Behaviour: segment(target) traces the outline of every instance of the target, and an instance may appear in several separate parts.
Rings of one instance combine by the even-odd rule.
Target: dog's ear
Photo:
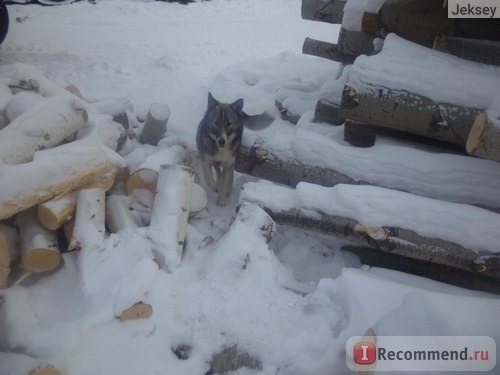
[[[241,98],[230,104],[231,109],[237,113],[240,114],[242,111],[244,103],[244,100]]]
[[[218,103],[218,102],[209,91],[208,96],[208,108],[211,109],[215,107]]]

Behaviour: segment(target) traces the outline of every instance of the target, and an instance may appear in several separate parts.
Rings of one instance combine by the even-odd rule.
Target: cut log
[[[25,354],[5,352],[0,352],[0,367],[2,370],[2,374],[17,375],[62,375],[62,373],[56,368],[45,361]]]
[[[117,233],[124,230],[129,229],[135,229],[138,225],[131,212],[129,198],[124,196],[118,195],[109,195],[106,199],[106,224],[108,228],[111,233]]]
[[[469,154],[483,158],[500,161],[500,119],[495,122],[488,117],[487,113],[482,112],[478,115],[471,128],[468,137],[466,145],[466,149]]]
[[[63,95],[59,95],[46,101],[18,117],[6,127],[0,131],[0,159],[6,164],[17,164],[30,161],[35,151],[56,146],[85,126],[87,122],[88,118],[87,112],[84,108],[83,104],[77,99]]]
[[[238,207],[238,215],[237,213],[236,221],[243,223],[254,232],[264,239],[268,245],[277,229],[277,226],[273,219],[258,205],[251,202],[243,201]]]
[[[105,190],[101,188],[94,188],[92,189],[84,189],[78,192],[76,203],[76,209],[74,226],[72,236],[72,240],[68,246],[68,250],[82,249],[82,251],[91,251],[95,248],[100,248],[104,242],[105,236]]]
[[[18,233],[16,229],[7,225],[0,223],[0,289],[5,288],[7,284],[8,277],[10,273],[10,266],[12,262],[18,258],[19,254],[19,238]]]
[[[375,144],[376,136],[376,130],[372,126],[354,121],[350,120],[346,120],[344,126],[344,140],[350,144],[356,147],[371,147]]]
[[[448,18],[447,8],[442,6],[439,1],[431,0],[386,0],[382,6],[378,13],[378,29],[386,34],[390,33],[394,33],[406,39],[428,47],[432,47],[436,35],[440,33],[452,36],[477,39],[500,40],[500,35],[498,32],[500,25],[500,20],[496,19],[471,19]]]
[[[310,38],[305,38],[302,49],[302,53],[306,54],[320,57],[345,64],[351,64],[354,60],[354,56],[347,56],[343,54],[339,53],[337,44],[330,43]]]
[[[302,0],[301,13],[302,18],[309,20],[326,22],[331,23],[338,24],[342,23],[343,13],[343,9],[345,4],[348,0]]]
[[[86,147],[68,150],[62,155],[54,154],[29,163],[13,166],[4,165],[0,167],[0,180],[5,181],[16,181],[16,184],[5,184],[2,188],[2,193],[0,197],[0,219],[4,219],[28,208],[52,199],[57,196],[94,182],[99,176],[113,171],[113,167],[107,155],[99,148]]]
[[[471,127],[476,116],[487,107],[497,92],[500,85],[500,76],[493,75],[489,66],[482,66],[405,41],[392,34],[386,38],[382,52],[373,56],[360,56],[353,65],[347,79],[342,98],[341,108],[347,119],[402,131],[453,144],[464,147]],[[408,72],[415,72],[412,80],[407,79]],[[414,59],[418,55],[426,56],[426,59]],[[388,65],[392,74],[387,74]],[[446,80],[441,76],[446,73]]]
[[[360,31],[356,31],[348,30],[341,28],[338,39],[337,48],[338,53],[344,56],[348,56],[371,55],[378,51],[377,50],[374,45],[375,37],[374,35]]]
[[[144,189],[149,191],[154,194],[156,192],[156,188],[160,166],[163,164],[178,164],[183,162],[187,156],[187,151],[184,147],[177,145],[172,145],[168,147],[160,147],[146,158],[143,162],[136,167],[132,168],[130,176],[127,181],[125,187],[127,194],[132,194],[135,190]]]
[[[500,65],[500,42],[496,41],[482,40],[447,36],[443,34],[438,34],[435,38],[433,46],[433,49],[451,54],[461,58],[486,64]]]
[[[133,117],[134,109],[132,103],[128,100],[108,100],[106,101],[102,101],[95,103],[93,103],[93,107],[97,108],[100,112],[112,116],[114,122],[116,122],[123,126],[127,130],[129,130],[131,124],[130,117]]]
[[[178,266],[181,260],[189,213],[192,189],[194,181],[194,170],[189,167],[178,165],[165,164],[161,166],[158,181],[158,187],[154,202],[149,229],[149,236],[156,245],[156,252],[162,269],[172,270]]]
[[[292,160],[288,158],[283,158],[279,156],[279,152],[258,141],[254,144],[250,146],[242,145],[240,154],[238,156],[235,166],[237,171],[261,178],[291,186],[294,186],[301,181],[306,181],[327,186],[332,186],[341,183],[356,183],[355,180],[346,175],[334,170],[317,166],[304,164],[297,160]]]
[[[130,320],[146,319],[152,316],[153,310],[152,306],[148,304],[142,302],[138,302],[122,312],[118,318],[122,322]]]
[[[36,218],[36,213],[34,209],[30,209],[19,213],[17,218],[20,232],[20,242],[21,264],[22,268],[27,271],[36,273],[49,271],[55,269],[59,264],[61,259],[57,237],[56,233],[43,228]]]
[[[50,230],[57,230],[66,222],[72,218],[74,214],[76,206],[76,198],[78,193],[75,191],[57,197],[51,200],[38,205],[37,212],[38,219],[44,227]],[[101,188],[107,191],[111,189],[115,182],[115,177],[114,173],[107,173],[100,176],[94,181],[89,184],[79,188],[80,189]]]
[[[500,254],[495,243],[496,234],[495,229],[496,223],[500,223],[500,215],[477,208],[419,197],[406,193],[368,186],[339,185],[333,188],[327,188],[304,183],[299,184],[296,190],[275,185],[259,183],[246,183],[240,195],[240,201],[260,205],[277,223],[295,226],[337,236],[362,246],[447,266],[475,273],[479,271],[476,265],[481,260],[488,258],[488,266],[481,269],[483,274],[500,280]],[[409,220],[414,228],[409,228],[403,212],[411,208],[412,217],[430,218],[439,205],[441,211],[454,216],[453,228],[448,228],[444,222],[441,225],[439,238],[434,230],[427,228],[427,221]],[[471,241],[466,233],[470,231],[469,221],[490,222],[488,232],[483,232],[483,238]],[[356,217],[363,217],[368,225],[359,222]],[[390,196],[394,204],[390,206],[385,205]],[[358,206],[361,195],[364,203]],[[391,222],[386,225],[380,223],[385,221]],[[280,196],[279,203],[274,197]],[[360,209],[355,207],[363,207],[362,214]]]
[[[160,140],[166,133],[166,128],[167,124],[170,114],[170,110],[167,104],[160,103],[153,103],[150,107],[140,136],[139,141],[144,144],[148,144],[156,146]]]

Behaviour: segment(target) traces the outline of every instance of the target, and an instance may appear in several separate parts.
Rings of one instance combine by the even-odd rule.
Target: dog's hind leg
[[[209,188],[215,191],[217,191],[217,187],[213,177],[212,169],[212,165],[206,160],[201,160],[202,167],[204,176],[205,182]]]

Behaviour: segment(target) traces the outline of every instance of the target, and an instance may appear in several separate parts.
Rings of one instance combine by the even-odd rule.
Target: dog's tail
[[[269,113],[265,112],[261,114],[253,115],[248,115],[243,112],[243,121],[245,127],[251,130],[261,130],[266,128],[273,122],[275,118]]]

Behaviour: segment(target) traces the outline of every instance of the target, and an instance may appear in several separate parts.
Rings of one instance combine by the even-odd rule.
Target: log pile
[[[474,123],[485,122],[480,114],[486,111],[490,100],[499,94],[500,82],[496,82],[496,89],[485,88],[485,100],[463,101],[445,92],[453,93],[462,92],[464,96],[477,99],[474,87],[482,87],[482,78],[459,87],[453,84],[454,77],[436,77],[446,90],[433,92],[432,85],[425,84],[435,71],[454,71],[459,81],[463,78],[475,79],[473,71],[477,70],[494,81],[499,78],[500,53],[500,19],[486,19],[448,18],[446,4],[439,0],[381,0],[366,2],[359,0],[332,0],[328,1],[302,0],[302,18],[312,20],[342,24],[337,44],[329,43],[306,38],[303,47],[303,53],[319,56],[342,63],[346,72],[328,83],[316,106],[315,121],[340,125],[345,122],[345,139],[354,146],[369,147],[375,143],[377,134],[408,138],[418,143],[423,142],[455,149],[463,152],[471,150],[473,155],[497,160],[491,152],[475,151],[486,146],[473,146],[474,139],[466,145]],[[408,82],[413,81],[422,83],[427,88],[420,90]],[[393,64],[402,68],[395,71],[390,68]],[[466,59],[482,64],[472,66]],[[397,52],[405,47],[407,54]],[[473,139],[478,131],[474,130]]]
[[[0,288],[5,288],[21,282],[32,273],[40,274],[54,270],[62,263],[64,251],[80,250],[79,256],[84,258],[103,247],[109,233],[115,233],[151,225],[151,241],[156,241],[158,253],[163,254],[172,248],[177,260],[181,257],[188,217],[202,211],[208,202],[206,192],[194,182],[192,168],[182,165],[190,162],[190,151],[184,143],[166,133],[169,110],[166,104],[155,103],[150,107],[145,124],[141,124],[133,112],[133,106],[126,100],[111,102],[92,102],[85,100],[75,86],[61,87],[31,66],[20,64],[9,85],[2,90],[4,107],[0,109],[4,125],[0,130],[0,183],[2,190],[0,197]],[[151,316],[152,307],[139,301],[120,315],[121,320]],[[152,233],[171,233],[164,227],[171,222],[177,226],[172,238],[166,237],[159,240]],[[128,161],[125,157],[135,151],[135,141],[149,145],[137,148],[138,153]],[[167,264],[162,257],[162,268],[174,268],[174,264]],[[171,220],[165,224],[164,214],[171,215]]]

